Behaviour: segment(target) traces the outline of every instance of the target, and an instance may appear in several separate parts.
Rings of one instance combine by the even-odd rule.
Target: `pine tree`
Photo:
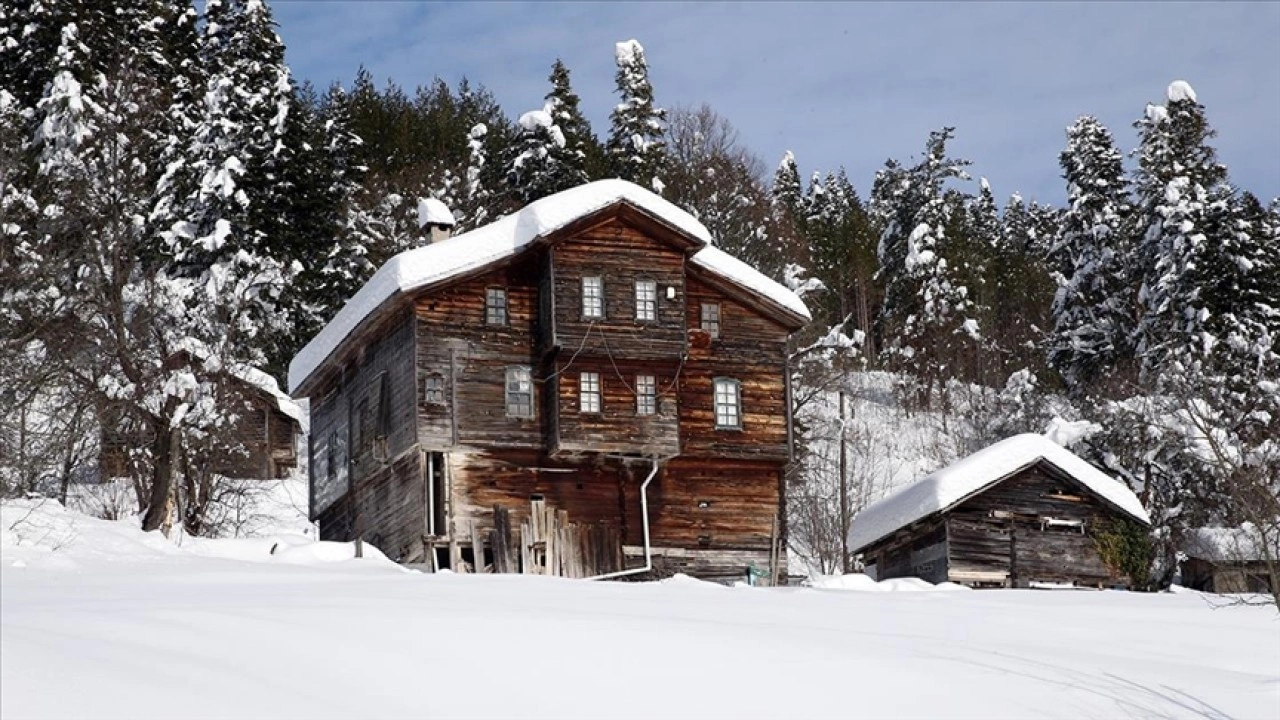
[[[775,172],[772,187],[772,197],[775,216],[780,222],[792,225],[799,230],[805,214],[803,188],[795,158],[792,152],[786,151]]]
[[[947,158],[945,147],[954,132],[949,128],[931,133],[923,160],[909,170],[891,162],[878,174],[873,193],[873,211],[884,226],[877,249],[879,264],[877,277],[883,285],[885,295],[877,322],[891,367],[910,373],[916,384],[915,401],[928,408],[937,390],[944,400],[948,364],[980,337],[977,321],[972,316],[968,289],[956,282],[956,269],[947,257],[949,238],[946,233],[956,207],[943,196],[943,183],[950,179],[968,179],[963,169],[968,162]]]
[[[1144,233],[1139,254],[1146,261],[1141,292],[1142,313],[1137,344],[1146,376],[1173,375],[1189,370],[1195,353],[1206,342],[1204,321],[1213,316],[1206,300],[1218,305],[1223,299],[1211,299],[1203,293],[1203,281],[1221,269],[1222,224],[1227,220],[1226,173],[1208,142],[1214,135],[1190,86],[1180,81],[1169,86],[1169,106],[1149,106],[1145,117],[1136,124],[1141,134],[1139,183],[1139,223]]]
[[[622,101],[611,112],[611,129],[607,149],[616,175],[661,194],[664,188],[665,126],[666,111],[655,106],[653,90],[648,77],[648,67],[642,46],[635,39],[616,43],[615,56],[618,69],[616,75],[617,91]]]
[[[580,99],[571,87],[569,71],[560,59],[556,59],[549,78],[552,87],[545,98],[553,122],[560,130],[565,140],[564,146],[553,148],[552,155],[556,158],[558,169],[553,185],[556,192],[583,184],[592,179],[606,177],[604,152],[580,108]]]
[[[512,155],[507,164],[506,179],[509,193],[523,205],[558,191],[567,174],[563,164],[566,139],[560,127],[555,124],[552,104],[548,103],[543,109],[526,112],[519,119],[521,133],[516,143],[511,149]]]
[[[1074,393],[1086,392],[1095,381],[1132,361],[1134,349],[1132,343],[1136,319],[1134,291],[1138,281],[1132,274],[1131,201],[1119,151],[1115,146],[1111,134],[1095,117],[1083,116],[1067,129],[1068,147],[1059,155],[1067,185],[1068,204],[1053,251],[1066,267],[1056,277],[1058,288],[1052,309],[1054,326],[1048,359]]]

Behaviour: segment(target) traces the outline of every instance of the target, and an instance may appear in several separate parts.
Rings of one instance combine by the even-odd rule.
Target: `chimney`
[[[444,203],[435,198],[419,198],[418,207],[418,220],[419,228],[425,232],[430,243],[437,243],[449,238],[456,223],[451,211]]]

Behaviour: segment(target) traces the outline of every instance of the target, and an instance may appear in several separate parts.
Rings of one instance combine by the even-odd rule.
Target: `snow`
[[[1170,84],[1167,89],[1167,97],[1170,102],[1175,102],[1187,100],[1193,102],[1197,101],[1196,93],[1187,81],[1177,80]]]
[[[1136,718],[1273,717],[1280,704],[1280,628],[1270,607],[1212,606],[1201,593],[1048,592],[1033,590],[930,592],[908,583],[875,584],[851,575],[815,588],[724,587],[681,577],[653,583],[602,583],[518,575],[427,575],[401,569],[375,554],[355,560],[351,546],[283,536],[265,540],[216,540],[176,547],[159,535],[46,507],[24,518],[30,505],[0,504],[0,716],[8,718],[350,718],[776,718],[875,717],[960,718]],[[504,652],[512,658],[510,672],[486,672]]]
[[[400,294],[418,290],[515,255],[535,240],[616,202],[626,202],[708,246],[692,258],[697,264],[761,294],[808,319],[804,303],[790,291],[743,263],[710,246],[712,239],[706,227],[686,212],[648,190],[623,180],[609,179],[585,184],[541,199],[490,224],[431,245],[409,250],[391,258],[293,359],[289,371],[289,391],[295,391],[359,324],[385,302]]]
[[[417,210],[418,214],[418,227],[422,228],[428,225],[441,225],[452,227],[456,224],[455,218],[445,203],[433,197],[419,198]]]
[[[531,132],[541,128],[551,128],[554,124],[551,114],[545,109],[531,110],[521,115],[518,121],[519,125],[525,130]]]
[[[1132,517],[1149,524],[1147,513],[1138,499],[1127,487],[1043,435],[1028,433],[1014,436],[994,444],[932,474],[869,506],[854,517],[847,541],[851,550],[859,550],[902,527],[937,512],[944,511],[1032,463],[1043,460],[1076,479],[1092,491]]]
[[[622,66],[628,66],[634,64],[638,55],[642,55],[644,51],[640,43],[636,39],[632,39],[625,41],[615,43],[615,60],[617,65]]]
[[[1051,441],[1063,447],[1068,448],[1080,441],[1104,429],[1099,424],[1088,420],[1068,421],[1055,415],[1050,421],[1045,431],[1045,437]]]
[[[272,376],[256,368],[246,365],[237,365],[229,368],[232,375],[265,392],[273,398],[280,412],[298,422],[304,433],[308,431],[309,421],[308,414],[288,395],[281,391],[277,382]]]

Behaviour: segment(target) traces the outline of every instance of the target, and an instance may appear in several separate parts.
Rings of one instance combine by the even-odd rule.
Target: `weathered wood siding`
[[[425,559],[424,531],[426,519],[425,489],[421,454],[415,451],[403,453],[395,462],[381,465],[375,472],[357,482],[352,490],[318,515],[322,540],[349,541],[361,536],[393,560],[408,563],[421,562]]]
[[[688,295],[686,313],[693,341],[681,377],[679,402],[682,451],[689,456],[770,459],[784,461],[789,457],[787,431],[788,413],[785,382],[787,329],[701,280],[690,278],[687,283]],[[713,382],[719,377],[731,378],[741,382],[742,429],[738,430],[715,428]],[[721,326],[718,338],[710,338],[701,332],[701,308],[704,303],[717,303],[720,307]]]
[[[684,281],[685,256],[683,252],[654,239],[618,220],[610,220],[557,243],[552,247],[550,269],[554,291],[553,342],[566,354],[582,353],[638,360],[678,359],[685,350]],[[582,277],[602,277],[605,301],[603,318],[584,318],[582,303]],[[655,281],[657,288],[656,322],[636,319],[635,284],[639,280]],[[668,299],[668,287],[675,289],[675,299]]]
[[[677,374],[679,362],[619,360],[580,355],[575,359],[565,356],[557,358],[555,365],[556,430],[552,452],[593,452],[668,457],[680,453]],[[580,377],[583,372],[595,372],[601,380],[601,412],[582,412],[581,407]],[[638,415],[635,386],[639,374],[654,375],[656,384],[655,415]]]
[[[966,573],[1008,572],[1011,584],[1022,585],[1034,581],[1092,584],[1113,582],[1118,579],[1103,563],[1093,539],[1093,532],[1099,522],[1115,516],[1115,512],[1084,487],[1042,462],[1021,471],[960,505],[949,513],[949,559],[951,573],[962,579]],[[1063,521],[1084,523],[1080,528],[1046,523],[1047,518]]]
[[[311,458],[312,516],[318,515],[326,506],[380,471],[416,445],[414,346],[415,325],[410,312],[406,310],[388,319],[352,359],[319,390],[319,401],[312,404]]]
[[[945,524],[942,518],[932,518],[912,527],[904,529],[864,553],[864,559],[869,564],[874,564],[876,579],[883,580],[904,577],[918,577],[934,583],[948,580],[947,536]]]
[[[545,415],[542,405],[542,384],[533,342],[538,326],[538,287],[536,259],[531,258],[442,289],[418,299],[415,308],[418,327],[417,354],[418,388],[424,387],[428,376],[437,373],[445,380],[445,405],[428,405],[422,395],[417,398],[418,434],[424,449],[446,449],[458,445],[476,448],[497,446],[533,449],[543,447]],[[507,417],[505,402],[506,370],[513,366],[530,366],[534,376],[534,417],[530,419]],[[508,321],[505,325],[486,324],[486,289],[501,288],[506,290]]]

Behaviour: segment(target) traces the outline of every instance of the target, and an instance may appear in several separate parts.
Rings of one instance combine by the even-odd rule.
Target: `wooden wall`
[[[616,219],[556,243],[551,250],[551,283],[554,288],[553,344],[568,354],[583,352],[596,355],[648,360],[678,359],[685,349],[684,303],[685,257],[684,252],[658,241]],[[602,319],[583,318],[581,281],[584,276],[599,276],[604,279],[605,313]],[[653,322],[636,320],[634,283],[638,280],[651,280],[657,283],[657,320]],[[668,299],[667,287],[675,288],[675,299]]]
[[[787,430],[788,414],[786,391],[786,328],[700,279],[688,279],[688,299],[686,313],[691,335],[699,340],[690,345],[689,356],[682,373],[679,398],[682,451],[691,456],[770,459],[782,461],[789,459]],[[741,384],[742,430],[715,429],[713,386],[716,377],[736,378]],[[701,305],[705,302],[720,304],[721,330],[718,338],[700,337]]]
[[[542,383],[535,382],[533,419],[507,418],[505,404],[506,368],[517,365],[532,366],[535,377],[539,375],[540,358],[536,357],[533,341],[538,328],[538,264],[533,257],[436,291],[419,299],[415,307],[418,329],[417,356],[418,387],[422,389],[429,374],[438,373],[445,378],[447,402],[445,406],[428,406],[422,396],[417,397],[418,438],[424,448],[443,449],[458,446],[478,448],[497,446],[533,449],[543,447],[545,416],[542,404]],[[486,325],[485,290],[491,287],[506,289],[509,322],[505,325]]]
[[[414,448],[417,443],[415,400],[417,393],[414,366],[415,326],[407,309],[387,319],[380,328],[370,333],[368,342],[325,384],[319,387],[311,407],[310,475],[312,492],[311,513],[315,518],[331,503]],[[330,457],[334,459],[335,471],[329,474]],[[387,426],[381,427],[384,412]],[[387,408],[380,407],[383,402],[390,403]],[[376,442],[385,433],[385,441]]]
[[[950,571],[954,575],[970,572],[1010,572],[1010,584],[1021,586],[1031,581],[1074,582],[1085,584],[1111,583],[1119,580],[1104,566],[1091,534],[1099,522],[1114,516],[1116,512],[1105,505],[1086,488],[1042,462],[1022,471],[960,505],[950,513],[948,526]],[[1041,518],[1084,522],[1083,529],[1064,526],[1047,526]]]

